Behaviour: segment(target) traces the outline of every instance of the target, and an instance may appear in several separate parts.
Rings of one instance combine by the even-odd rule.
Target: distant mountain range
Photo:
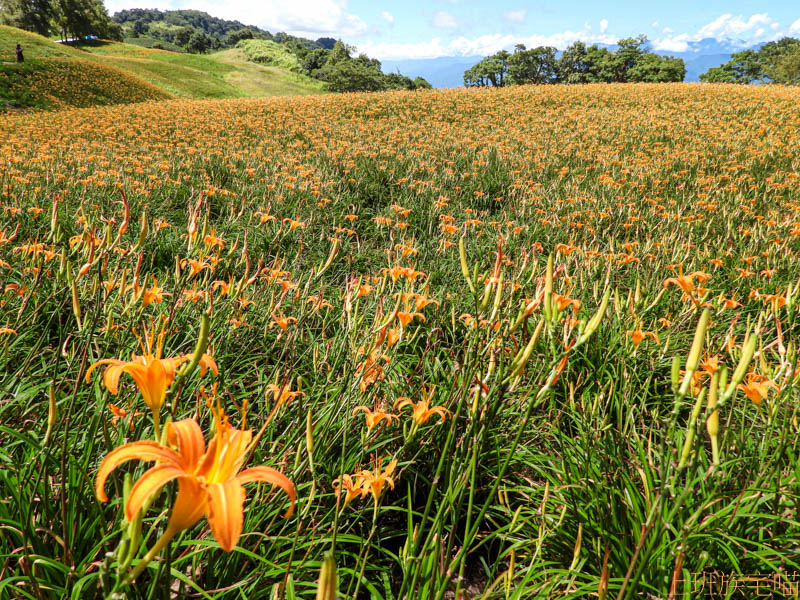
[[[382,60],[382,70],[386,73],[399,71],[412,78],[422,76],[436,88],[463,87],[463,72],[481,60],[484,56],[474,55],[472,56],[449,56],[427,59]],[[654,51],[658,54],[681,58],[685,61],[687,70],[685,81],[690,82],[699,81],[699,76],[710,68],[718,66],[730,60],[732,54],[748,48],[758,49],[761,44],[750,46],[745,42],[733,40],[719,40],[711,38],[688,43],[688,48],[685,52]],[[605,46],[613,50],[616,46]]]

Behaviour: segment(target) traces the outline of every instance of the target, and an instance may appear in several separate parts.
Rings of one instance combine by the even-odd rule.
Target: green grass
[[[42,58],[62,57],[67,58],[76,58],[82,56],[81,52],[64,44],[59,44],[42,36],[9,26],[0,25],[0,62],[15,62],[15,47],[17,43],[22,45],[26,60]]]
[[[186,51],[179,46],[163,40],[146,36],[139,36],[137,37],[129,37],[124,39],[125,43],[132,45],[148,48],[162,49],[180,53],[184,53]]]
[[[298,71],[300,67],[297,57],[284,46],[276,42],[270,40],[248,39],[237,43],[236,47],[244,52],[248,60],[269,66],[281,67],[290,71]]]
[[[249,61],[243,49],[235,48],[215,53],[209,56],[217,62],[236,67],[223,76],[225,80],[243,91],[249,96],[253,97],[268,96],[303,95],[323,92],[325,83],[297,73],[290,72],[273,66],[266,66]]]

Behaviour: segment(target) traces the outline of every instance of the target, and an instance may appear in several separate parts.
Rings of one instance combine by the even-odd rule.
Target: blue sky
[[[748,0],[675,0],[655,4],[637,1],[602,3],[586,0],[559,1],[555,0],[496,0],[492,2],[473,0],[407,0],[400,2],[379,2],[360,0],[105,0],[109,12],[135,7],[168,9],[189,8],[203,10],[217,17],[234,19],[273,31],[284,31],[313,38],[322,36],[340,38],[373,57],[381,59],[434,58],[440,56],[485,55],[521,42],[527,46],[552,45],[562,49],[577,38],[586,42],[613,43],[618,39],[643,33],[651,40],[654,50],[685,52],[691,42],[706,38],[741,41],[743,46],[791,35],[800,37],[800,2],[796,0],[756,1]]]

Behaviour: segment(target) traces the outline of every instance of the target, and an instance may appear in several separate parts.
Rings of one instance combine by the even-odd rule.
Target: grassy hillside
[[[278,66],[269,66],[255,63],[250,60],[243,49],[236,48],[218,52],[210,56],[216,63],[233,67],[224,77],[227,82],[243,91],[246,95],[254,97],[271,96],[305,95],[309,94],[322,93],[324,83],[301,74],[289,72]]]
[[[231,98],[257,96],[301,95],[321,92],[320,83],[277,66],[263,66],[250,62],[242,50],[231,50],[212,55],[195,55],[145,48],[130,44],[102,41],[75,47],[56,43],[41,36],[10,27],[0,26],[0,90],[6,106],[49,108],[135,102],[147,99],[172,97],[195,98]],[[14,63],[14,47],[18,42],[23,46],[27,63],[22,68]],[[80,61],[80,66],[65,64],[72,60]],[[113,85],[114,89],[103,89],[107,85]]]

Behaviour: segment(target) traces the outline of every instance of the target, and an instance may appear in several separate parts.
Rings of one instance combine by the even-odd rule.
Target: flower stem
[[[115,588],[116,591],[132,583],[141,573],[147,566],[168,544],[178,531],[168,526],[166,530],[142,559],[139,563],[120,580]]]

